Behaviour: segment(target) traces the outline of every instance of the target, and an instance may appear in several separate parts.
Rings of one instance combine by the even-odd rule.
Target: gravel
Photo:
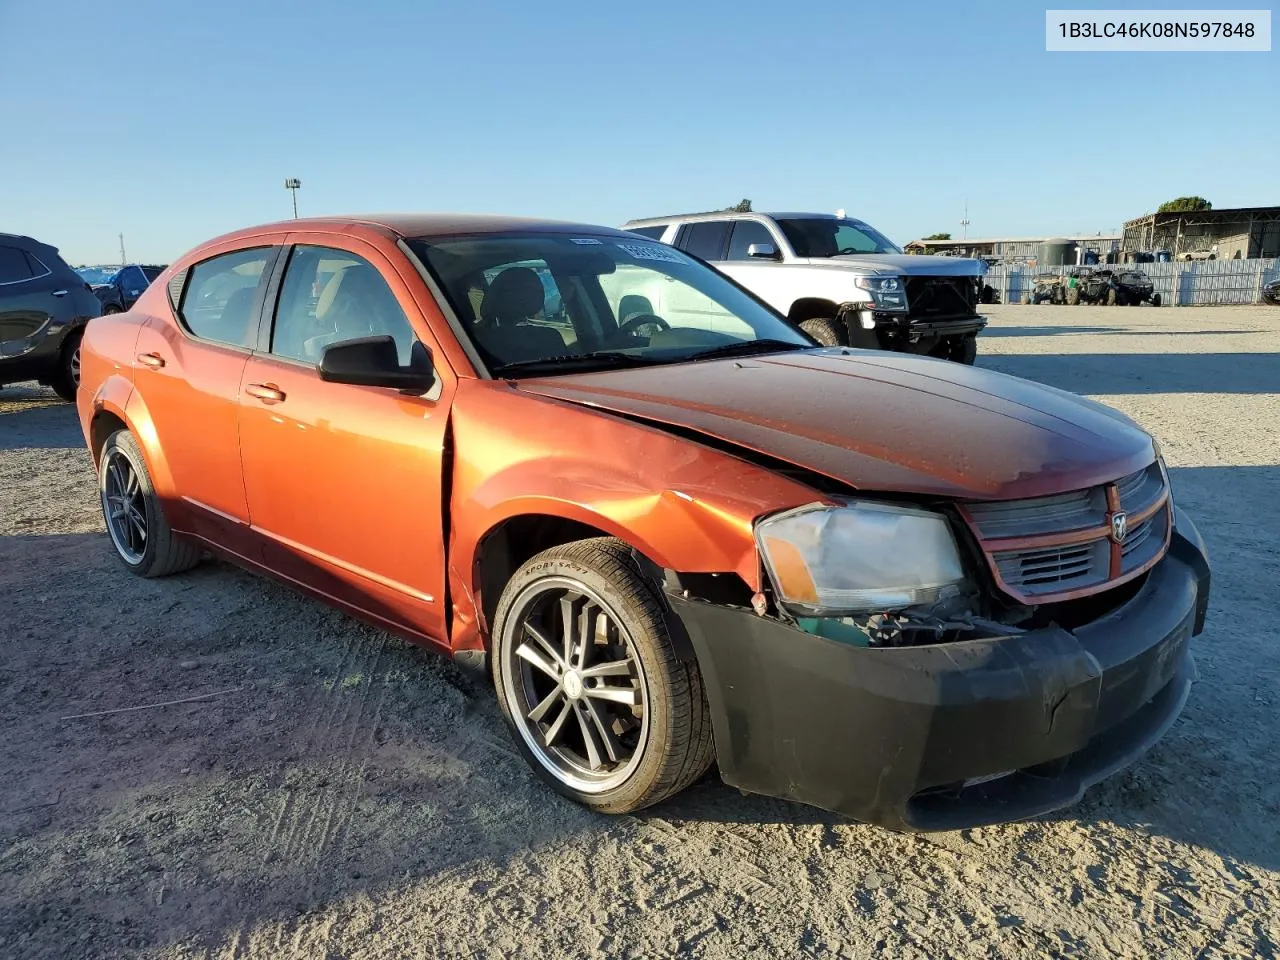
[[[1028,823],[921,837],[897,835],[800,806],[741,794],[711,777],[643,815],[605,819],[549,793],[514,754],[490,694],[473,674],[272,584],[219,563],[159,582],[130,578],[111,556],[73,409],[31,385],[0,389],[0,957],[128,957],[181,958],[648,957],[677,953],[695,957],[1276,957],[1280,946],[1280,668],[1274,603],[1280,578],[1280,309],[1182,309],[995,306],[978,363],[1096,397],[1127,412],[1160,437],[1180,503],[1197,518],[1213,556],[1215,584],[1207,632],[1194,642],[1201,675],[1182,719],[1143,762],[1091,791],[1077,808]]]

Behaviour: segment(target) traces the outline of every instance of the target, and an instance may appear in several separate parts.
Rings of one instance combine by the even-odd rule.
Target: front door
[[[146,398],[150,418],[165,458],[165,467],[181,499],[165,512],[175,528],[201,535],[236,553],[254,559],[248,531],[248,507],[240,472],[237,398],[244,369],[257,338],[261,298],[279,247],[265,246],[216,255],[189,268],[179,302],[177,320],[152,316],[141,326],[133,360],[137,395]]]
[[[345,241],[362,252],[304,244],[294,247],[283,277],[269,340],[246,364],[240,396],[240,440],[245,488],[253,530],[262,537],[265,562],[276,572],[383,623],[447,645],[444,610],[445,565],[442,514],[442,460],[453,378],[436,351],[437,385],[425,396],[406,395],[392,389],[322,382],[316,367],[325,345],[379,333],[394,336],[404,364],[417,335],[406,315],[417,312],[403,282],[380,253],[355,241]]]

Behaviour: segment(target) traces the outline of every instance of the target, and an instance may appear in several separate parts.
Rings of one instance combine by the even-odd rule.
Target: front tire
[[[146,578],[164,576],[190,569],[200,562],[202,553],[199,547],[175,534],[165,518],[138,443],[126,429],[112,434],[104,444],[99,460],[99,490],[104,519],[109,537],[121,562],[132,572]]]
[[[800,322],[799,329],[824,346],[842,346],[847,345],[847,338],[841,329],[841,325],[831,318],[811,318]]]
[[[499,599],[494,620],[491,663],[499,703],[518,749],[538,775],[561,794],[601,813],[623,814],[651,806],[684,789],[708,769],[713,759],[710,716],[697,663],[679,658],[667,629],[665,606],[623,542],[602,537],[554,547],[530,559],[511,578]]]

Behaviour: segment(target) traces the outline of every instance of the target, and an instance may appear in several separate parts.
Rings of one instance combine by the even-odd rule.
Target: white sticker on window
[[[593,238],[571,238],[572,243],[583,245],[598,245],[603,244],[601,240]]]
[[[626,243],[617,243],[617,247],[624,252],[637,259],[677,263],[683,263],[682,259],[675,251],[663,244],[657,243],[632,244]]]

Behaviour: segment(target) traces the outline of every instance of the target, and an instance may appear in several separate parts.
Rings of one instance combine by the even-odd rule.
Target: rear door
[[[0,362],[21,357],[35,346],[35,337],[47,328],[68,291],[64,290],[56,297],[50,268],[21,248],[0,242]]]
[[[150,416],[179,498],[169,518],[177,529],[193,532],[249,559],[256,559],[248,529],[249,513],[240,467],[237,397],[245,367],[256,339],[264,292],[280,247],[269,244],[245,249],[232,249],[209,257],[181,272],[170,289],[177,292],[176,309],[172,317],[150,316],[141,324],[134,357],[134,385]]]
[[[293,247],[278,286],[271,327],[244,368],[239,402],[241,459],[250,518],[268,566],[280,574],[383,623],[447,645],[444,610],[445,576],[442,481],[446,425],[455,382],[394,263],[371,245],[357,239],[323,236]],[[393,336],[404,364],[416,339],[433,354],[437,383],[426,396],[407,395],[393,389],[322,382],[316,366],[327,344],[379,333]]]
[[[727,315],[724,308],[690,286],[668,277],[664,279],[661,316],[679,327],[692,327],[730,336],[750,337],[753,333],[748,325]],[[689,223],[682,226],[676,236],[674,245],[687,253],[707,261],[714,267],[721,267],[727,251],[732,224],[730,219]]]

